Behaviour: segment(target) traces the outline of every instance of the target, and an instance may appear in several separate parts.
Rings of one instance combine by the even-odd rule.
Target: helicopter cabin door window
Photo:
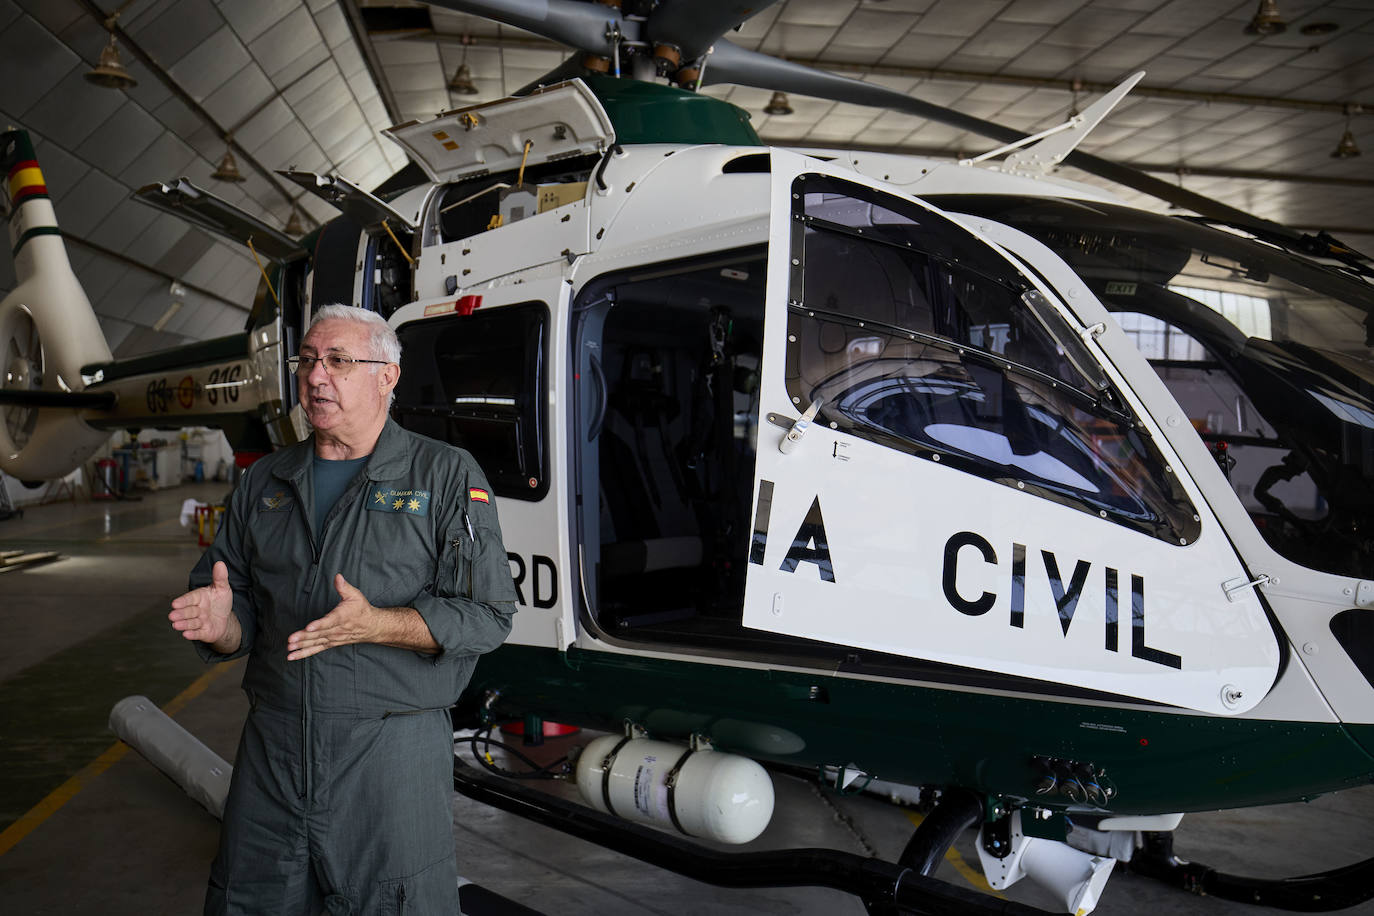
[[[397,330],[404,353],[404,367],[395,392],[394,415],[403,427],[467,449],[476,458],[498,496],[523,500],[540,500],[548,488],[548,449],[545,416],[547,307],[539,301],[480,310],[475,313],[408,323]]]
[[[1179,471],[1048,291],[1000,250],[927,205],[775,150],[755,469],[742,624],[749,629],[856,648],[859,659],[901,656],[945,666],[1057,683],[1066,689],[1112,694],[1223,714],[1240,713],[1265,695],[1277,672],[1278,646],[1260,603],[1251,592],[1227,597],[1221,583],[1245,572],[1223,535],[1205,527]]]
[[[796,203],[792,245],[798,266],[789,313],[788,390],[798,404],[821,401],[821,415],[837,429],[1013,487],[1176,543],[1197,537],[1192,508],[1173,475],[1072,330],[1060,321],[1046,297],[1005,258],[941,216],[915,207],[891,209],[856,190],[814,179]]]

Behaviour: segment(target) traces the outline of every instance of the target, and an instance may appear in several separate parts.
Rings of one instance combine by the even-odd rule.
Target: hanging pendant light
[[[779,91],[775,91],[766,107],[763,110],[765,114],[775,116],[782,116],[794,114],[794,110],[791,106],[786,93]]]
[[[471,95],[476,94],[480,91],[473,80],[472,73],[466,62],[468,47],[472,42],[471,36],[464,34],[461,39],[463,47],[463,53],[460,64],[455,73],[448,83],[448,89],[453,92],[465,95]]]
[[[239,170],[229,142],[229,138],[226,138],[226,151],[215,170],[210,177],[219,181],[235,183],[240,183],[246,180]]]
[[[91,83],[104,88],[115,89],[127,89],[137,85],[136,79],[130,75],[122,62],[113,31],[111,31],[108,43],[102,51],[97,66],[84,74],[84,78]]]
[[[1261,0],[1257,11],[1250,22],[1243,30],[1247,34],[1266,36],[1279,34],[1287,30],[1287,24],[1279,13],[1276,0]]]
[[[1360,156],[1361,152],[1358,147],[1352,132],[1347,126],[1334,151],[1330,153],[1330,158],[1341,159],[1348,159]]]
[[[1357,157],[1361,155],[1351,129],[1351,119],[1353,115],[1361,113],[1362,109],[1360,105],[1353,103],[1349,103],[1344,106],[1345,120],[1345,130],[1334,151],[1330,153],[1330,157],[1336,159],[1348,159]]]

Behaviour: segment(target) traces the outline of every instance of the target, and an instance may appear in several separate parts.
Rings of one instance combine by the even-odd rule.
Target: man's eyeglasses
[[[291,357],[287,359],[287,364],[291,371],[297,375],[303,377],[308,376],[313,370],[317,363],[323,363],[326,371],[330,376],[342,377],[347,375],[356,364],[374,364],[385,365],[389,361],[370,359],[358,359],[334,354],[330,354],[322,357],[304,356]]]

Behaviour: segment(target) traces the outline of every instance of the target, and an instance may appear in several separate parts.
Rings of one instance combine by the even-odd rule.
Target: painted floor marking
[[[4,855],[69,801],[83,788],[127,754],[131,747],[121,741],[117,742],[54,790],[0,834],[0,856]],[[161,708],[165,714],[173,716],[208,688],[210,684],[240,664],[240,660],[218,663]]]

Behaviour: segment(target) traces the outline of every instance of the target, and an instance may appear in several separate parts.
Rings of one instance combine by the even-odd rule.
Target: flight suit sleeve
[[[242,633],[241,645],[235,652],[228,654],[216,653],[208,644],[197,641],[194,645],[199,655],[207,662],[217,662],[245,656],[252,648],[257,627],[257,609],[253,598],[246,544],[247,521],[253,501],[247,495],[251,490],[252,468],[233,491],[214,540],[190,573],[188,585],[191,590],[211,583],[213,564],[218,561],[226,562],[229,583],[233,591],[233,612],[238,619]]]
[[[439,545],[436,577],[433,585],[416,597],[414,604],[440,648],[435,662],[485,653],[499,647],[511,630],[516,594],[490,488],[480,471],[472,470],[466,476],[467,484],[457,496],[457,504],[444,525],[444,543]]]

